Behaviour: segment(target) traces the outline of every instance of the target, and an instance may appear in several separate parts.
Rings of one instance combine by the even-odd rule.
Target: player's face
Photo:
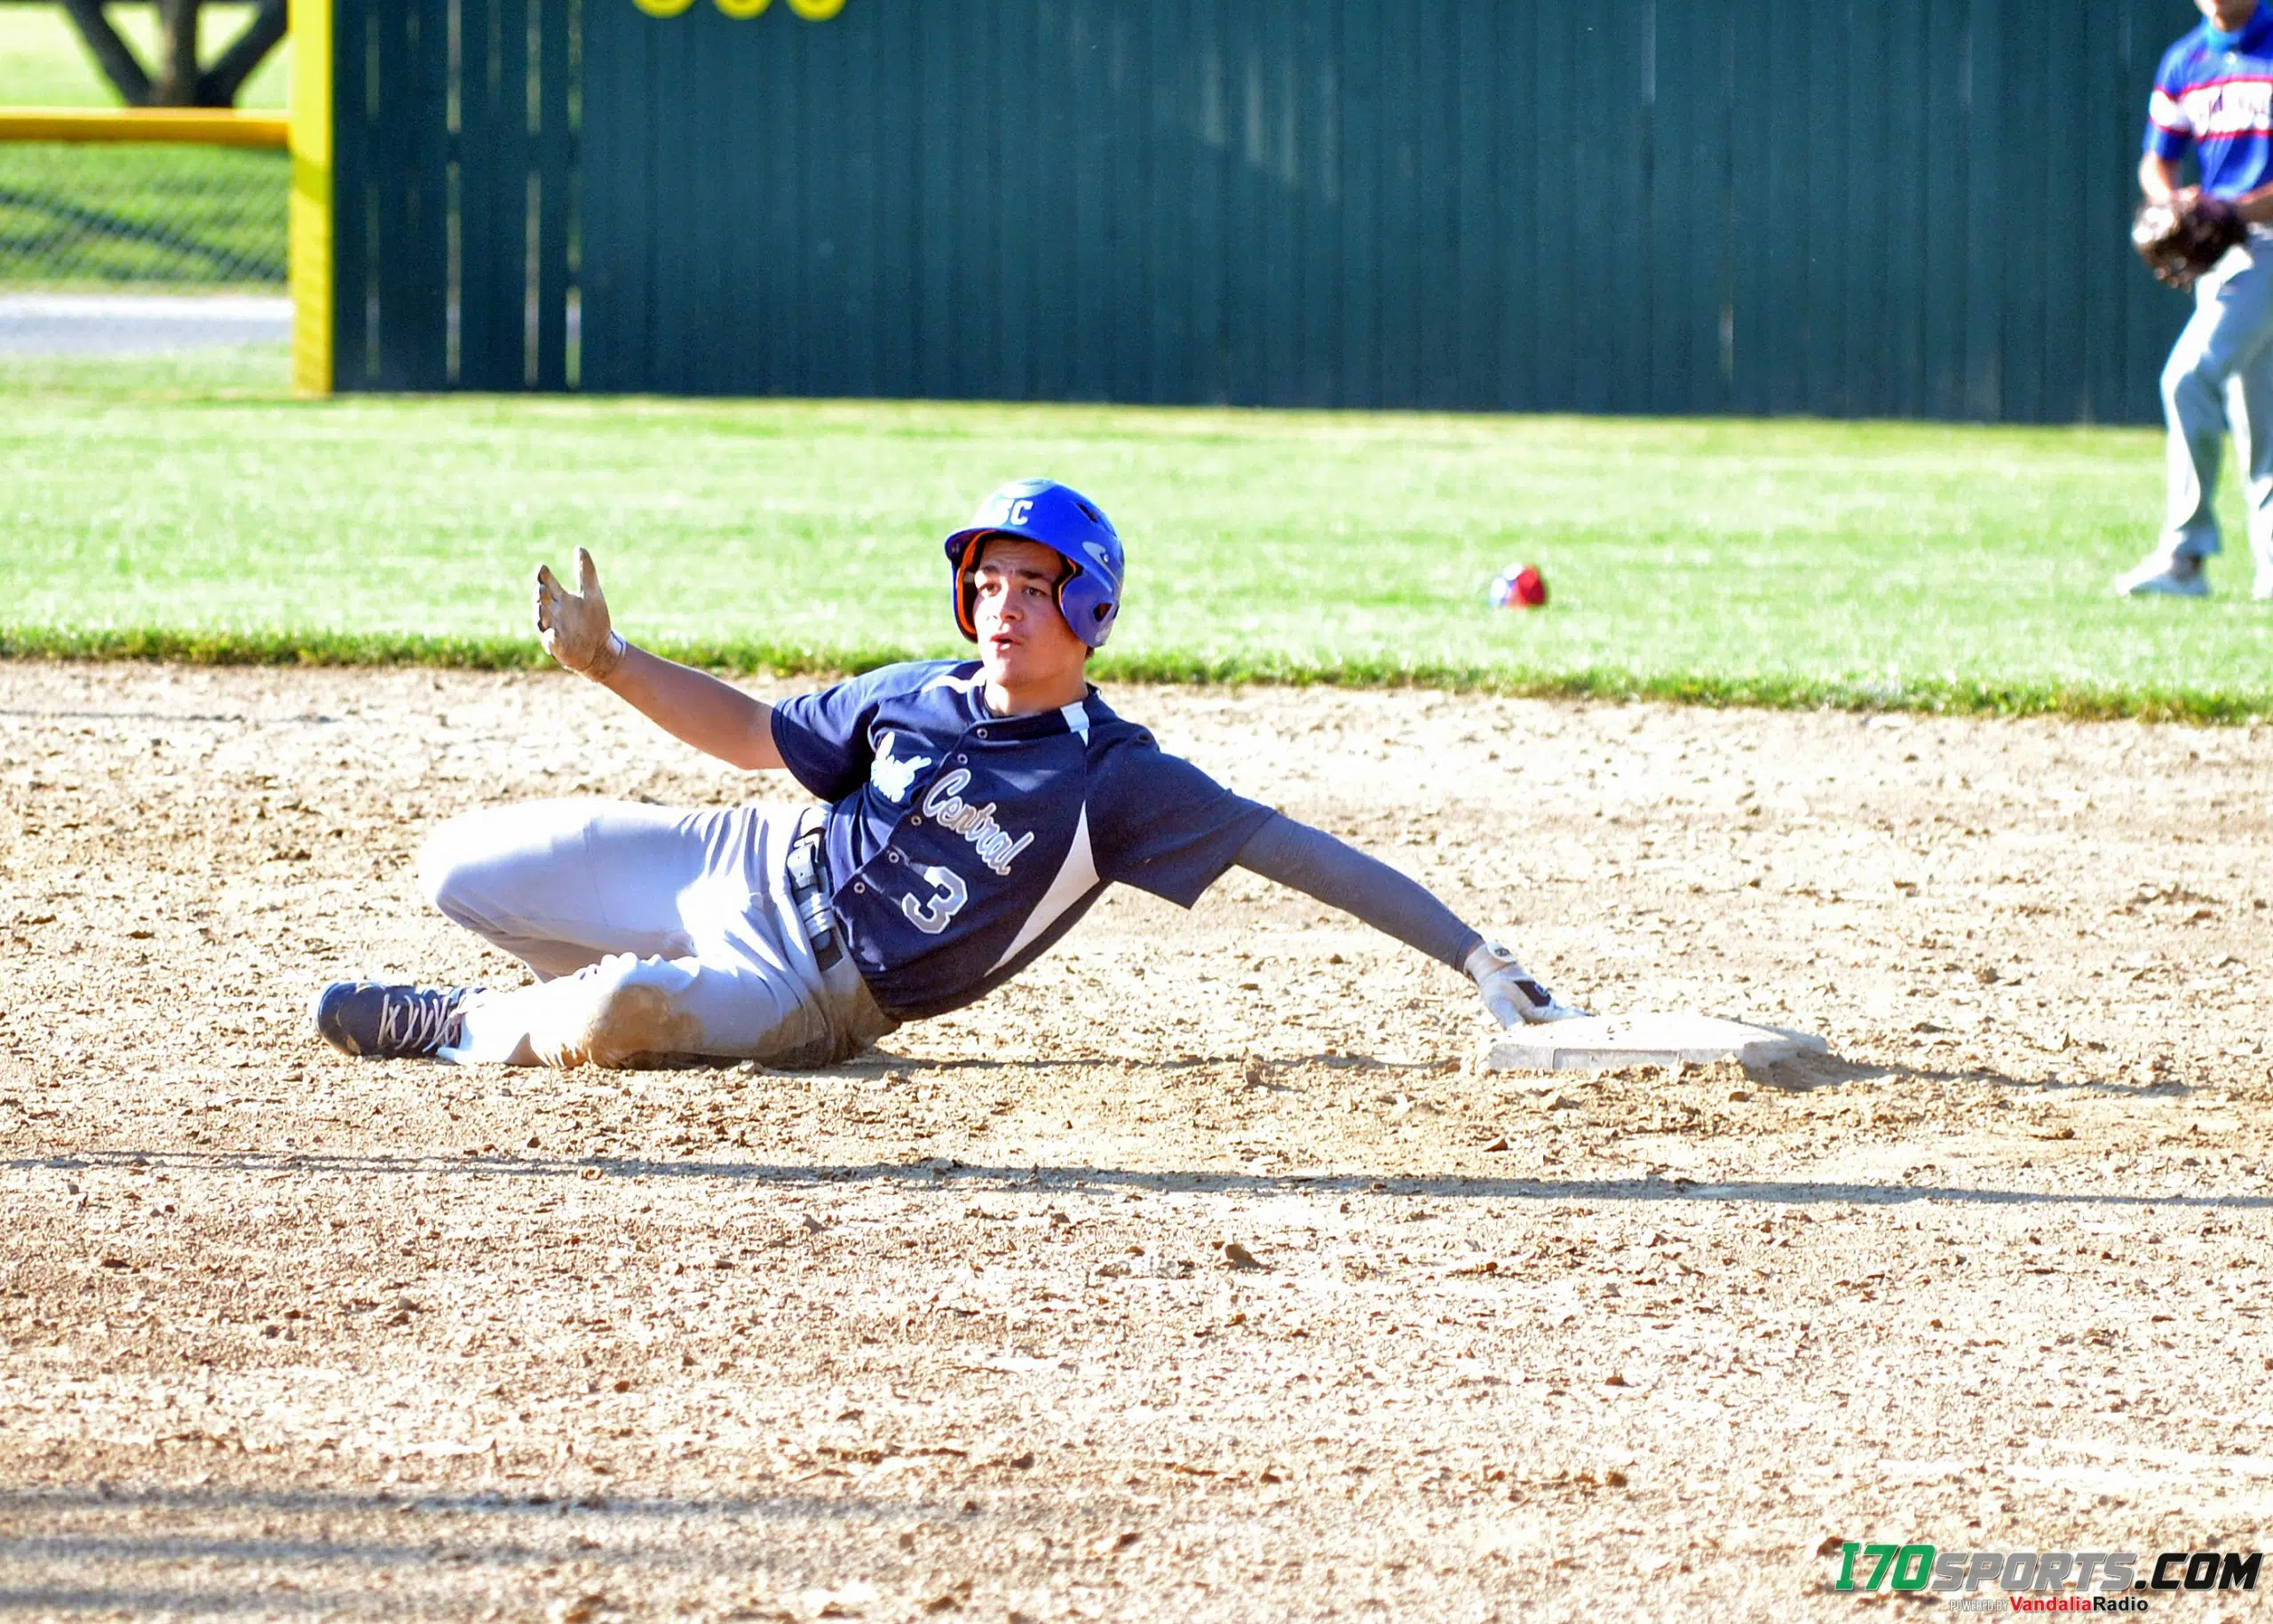
[[[2215,27],[2224,32],[2230,33],[2237,31],[2246,22],[2257,8],[2258,0],[2196,0],[2199,12]]]
[[[1004,537],[986,543],[975,573],[975,614],[981,658],[989,681],[1014,690],[1059,682],[1081,670],[1089,651],[1065,621],[1057,602],[1057,583],[1066,566],[1054,551],[1036,543]]]

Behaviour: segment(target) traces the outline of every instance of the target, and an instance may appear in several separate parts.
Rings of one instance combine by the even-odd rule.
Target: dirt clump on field
[[[1464,981],[1299,897],[1235,871],[1191,912],[1119,891],[1018,985],[830,1071],[535,1072],[345,1060],[313,1040],[305,1000],[338,974],[497,982],[515,968],[420,905],[412,865],[424,832],[454,812],[552,794],[717,804],[784,793],[700,759],[568,677],[12,664],[0,682],[0,1593],[28,1614],[815,1619],[1846,1617],[1838,1541],[2037,1552],[2259,1549],[2273,1541],[2268,1211],[2273,1098],[2265,1041],[2273,742],[2267,732],[1503,701],[1419,693],[1117,690],[1114,702],[1221,778],[1413,871],[1571,995],[1605,1011],[1691,1008],[1824,1034],[1833,1057],[1754,1076],[1729,1067],[1522,1079],[1474,1069],[1486,1020]],[[2190,1619],[2249,1615],[2241,1594],[2179,1598]]]

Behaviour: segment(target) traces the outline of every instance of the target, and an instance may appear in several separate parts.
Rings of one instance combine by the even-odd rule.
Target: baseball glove
[[[2158,280],[2177,289],[2187,289],[2246,237],[2246,229],[2233,204],[2223,199],[2198,194],[2189,201],[2142,202],[2134,216],[2131,239],[2138,253]]]

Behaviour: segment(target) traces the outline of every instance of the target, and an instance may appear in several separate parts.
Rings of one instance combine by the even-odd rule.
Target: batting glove
[[[536,574],[535,607],[536,626],[543,647],[564,668],[602,682],[619,666],[628,646],[614,630],[591,555],[581,546],[576,549],[578,590],[572,593],[562,587],[546,566],[541,564]]]
[[[1476,983],[1489,1012],[1504,1029],[1522,1024],[1541,1024],[1585,1017],[1588,1011],[1562,1002],[1551,991],[1525,970],[1507,947],[1487,940],[1470,952],[1463,966],[1464,972]]]

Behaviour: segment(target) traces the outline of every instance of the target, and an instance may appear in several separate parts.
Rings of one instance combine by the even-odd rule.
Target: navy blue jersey
[[[2273,178],[2273,10],[2261,4],[2228,48],[2222,48],[2206,21],[2181,38],[2163,57],[2151,95],[2144,150],[2174,162],[2191,149],[2198,154],[2204,192],[2232,199]]]
[[[979,663],[936,661],[892,665],[773,707],[772,736],[785,764],[804,787],[832,805],[826,836],[833,902],[849,952],[881,1004],[902,1019],[933,1016],[972,1002],[1048,949],[1113,882],[1125,882],[1188,907],[1226,868],[1272,810],[1232,793],[1187,762],[1161,751],[1147,730],[1118,717],[1095,692],[1060,710],[1003,719],[986,709]]]

